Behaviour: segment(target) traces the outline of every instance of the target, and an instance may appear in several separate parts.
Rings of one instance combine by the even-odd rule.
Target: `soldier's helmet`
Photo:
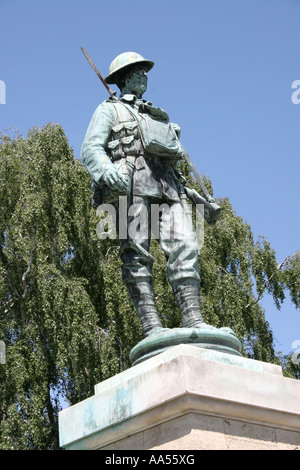
[[[109,75],[105,78],[105,82],[109,84],[115,84],[118,76],[122,73],[122,74],[133,65],[140,64],[144,65],[146,67],[147,71],[151,70],[155,63],[146,59],[141,55],[135,52],[126,52],[119,55],[111,62],[109,70]]]

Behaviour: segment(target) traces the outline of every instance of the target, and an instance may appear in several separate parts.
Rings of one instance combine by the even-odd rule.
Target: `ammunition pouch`
[[[106,203],[110,203],[118,201],[119,197],[129,195],[132,187],[132,181],[136,157],[140,153],[141,143],[139,138],[138,125],[135,121],[123,121],[114,126],[111,131],[110,140],[107,145],[107,154],[114,165],[124,176],[127,182],[127,186],[126,191],[113,190],[105,185],[95,185],[95,188],[93,200],[93,207],[97,207],[99,204]]]
[[[111,141],[108,144],[108,149],[109,155],[110,157],[113,162],[121,158],[123,158],[129,155],[136,155],[137,153],[137,147],[134,136],[133,135],[131,136],[125,137]]]
[[[129,124],[134,127],[134,123],[139,132],[140,139],[144,150],[147,154],[158,157],[162,157],[174,159],[184,159],[185,150],[179,140],[178,136],[172,123],[168,121],[164,121],[157,119],[149,114],[143,113],[139,113],[130,106],[121,101],[118,103],[113,103],[117,111],[118,115],[124,115],[124,110],[127,115],[127,120],[130,116],[135,121],[129,121],[122,125]]]
[[[111,135],[111,139],[108,145],[108,153],[110,158],[113,162],[121,158],[126,158],[126,156],[135,156],[139,153],[141,146],[138,130],[138,124],[133,121],[126,121],[118,124],[112,128]]]

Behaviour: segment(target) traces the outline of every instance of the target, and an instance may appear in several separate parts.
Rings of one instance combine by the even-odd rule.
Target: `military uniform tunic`
[[[92,177],[94,190],[100,197],[94,197],[95,207],[99,204],[109,202],[108,196],[109,192],[101,182],[105,171],[113,164],[126,174],[131,169],[129,177],[130,181],[128,205],[137,209],[128,215],[128,225],[143,212],[146,216],[145,225],[140,224],[136,233],[128,233],[127,239],[121,240],[120,256],[123,262],[122,271],[124,282],[134,282],[152,278],[151,270],[153,261],[149,251],[151,235],[151,204],[159,204],[168,203],[170,210],[162,211],[156,229],[161,247],[166,255],[168,275],[170,283],[189,278],[199,280],[198,265],[198,247],[196,235],[187,212],[187,205],[185,199],[181,195],[181,186],[176,171],[178,160],[147,154],[143,148],[134,120],[124,119],[120,124],[120,115],[113,99],[109,99],[98,106],[88,127],[82,147],[81,156],[84,165]],[[121,99],[125,104],[141,114],[149,114],[154,120],[169,121],[168,115],[162,109],[153,107],[151,102],[139,100],[133,95],[124,95]],[[176,124],[172,124],[179,137],[180,129]]]

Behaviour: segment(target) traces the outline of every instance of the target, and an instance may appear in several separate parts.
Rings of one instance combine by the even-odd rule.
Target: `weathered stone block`
[[[62,411],[59,416],[60,444],[64,449],[107,449],[122,450],[161,449],[170,450],[187,449],[191,450],[204,449],[294,449],[300,447],[300,381],[282,377],[282,371],[279,366],[243,358],[229,354],[187,345],[179,345],[145,361],[95,386],[95,396]]]

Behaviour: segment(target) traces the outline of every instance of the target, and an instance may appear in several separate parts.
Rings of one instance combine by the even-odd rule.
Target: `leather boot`
[[[125,283],[131,300],[136,310],[141,322],[143,330],[144,336],[146,337],[157,332],[163,328],[162,324],[156,309],[155,302],[155,298],[153,290],[152,283],[147,281],[143,281],[139,282],[135,282]]]
[[[172,286],[175,298],[181,313],[182,323],[182,327],[189,328],[197,328],[202,327],[206,325],[204,321],[200,312],[200,283],[192,279],[188,279],[177,283]]]

